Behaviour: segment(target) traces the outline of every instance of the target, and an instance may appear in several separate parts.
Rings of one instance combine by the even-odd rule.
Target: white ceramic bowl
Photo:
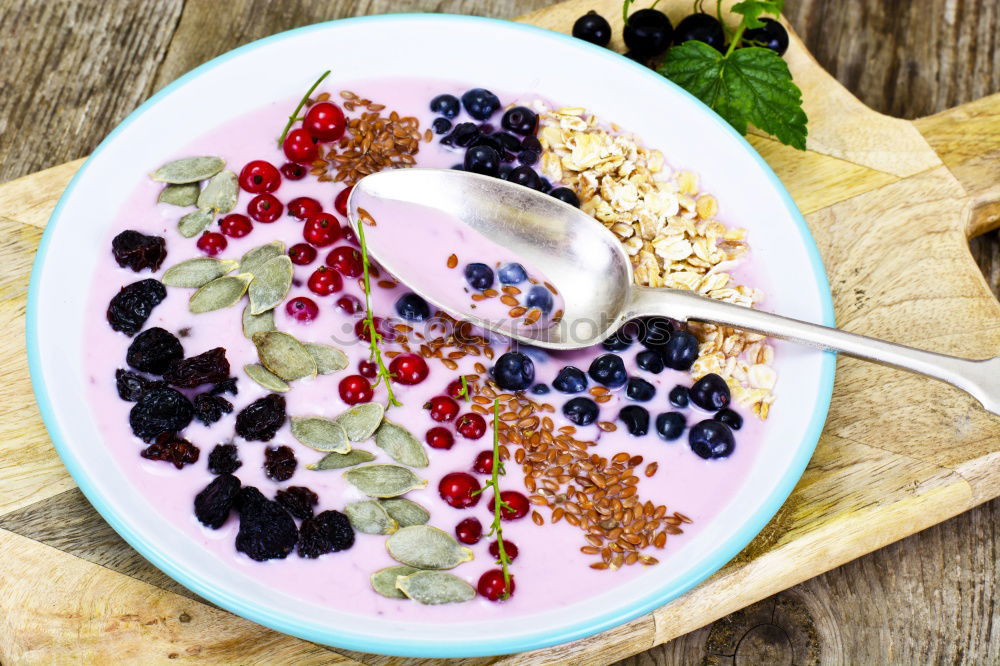
[[[194,70],[155,95],[112,132],[74,178],[53,213],[40,246],[31,282],[27,322],[28,348],[33,385],[48,430],[69,471],[98,511],[142,555],[182,584],[220,606],[269,627],[316,642],[367,652],[414,656],[453,657],[502,654],[535,649],[586,636],[626,622],[661,605],[699,583],[739,552],[773,516],[798,480],[815,447],[832,396],[833,355],[782,345],[777,354],[779,407],[772,413],[755,467],[726,510],[692,538],[668,570],[657,567],[606,594],[571,607],[498,622],[471,622],[460,627],[411,625],[386,618],[360,617],[313,606],[262,587],[246,574],[205,555],[193,540],[163,528],[155,510],[100,451],[101,437],[83,394],[91,389],[84,378],[82,344],[85,319],[104,315],[86,310],[88,288],[98,262],[106,259],[108,226],[131,189],[120,168],[138,150],[146,156],[169,155],[181,144],[251,109],[300,94],[315,72],[328,68],[353,80],[387,76],[444,77],[509,91],[538,92],[551,99],[578,104],[639,134],[649,145],[662,149],[672,165],[700,173],[704,187],[716,195],[727,210],[739,212],[726,222],[750,229],[756,283],[766,290],[768,308],[794,317],[833,325],[832,305],[822,264],[803,219],[775,175],[743,138],[694,98],[651,71],[613,53],[569,37],[513,23],[446,15],[395,15],[337,21],[279,34],[232,51]]]

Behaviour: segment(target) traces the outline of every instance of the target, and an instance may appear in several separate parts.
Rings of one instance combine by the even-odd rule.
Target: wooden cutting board
[[[1000,225],[1000,94],[913,122],[885,117],[865,107],[817,64],[794,35],[786,59],[803,94],[810,119],[809,151],[798,152],[760,135],[750,140],[776,171],[804,213],[822,253],[833,292],[839,327],[946,353],[982,358],[1000,353],[1000,309],[969,253],[967,239]],[[75,487],[52,448],[30,391],[23,332],[28,272],[43,228],[56,201],[82,159],[0,185],[0,326],[9,333],[0,353],[0,588],[4,601],[0,653],[13,661],[52,661],[72,656],[85,661],[193,659],[227,661],[392,663],[402,660],[330,650],[273,632],[212,607],[150,569],[138,555],[113,550],[104,521],[59,502],[56,495]],[[813,460],[784,508],[748,548],[707,582],[657,611],[599,636],[535,653],[472,662],[548,663],[559,661],[609,662],[644,650],[706,624],[737,609],[1000,495],[1000,422],[956,389],[904,373],[842,358],[828,420]],[[572,0],[524,17],[522,21],[567,33],[576,17],[593,8],[611,20],[619,36],[622,18],[618,0]],[[671,0],[666,9],[675,23],[690,10],[690,0]]]

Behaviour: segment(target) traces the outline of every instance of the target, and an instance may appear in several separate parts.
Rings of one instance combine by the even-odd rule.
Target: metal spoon
[[[548,195],[500,179],[454,170],[428,169],[400,169],[366,176],[354,187],[348,203],[351,220],[358,221],[358,210],[380,198],[433,208],[499,243],[523,260],[526,266],[539,268],[564,299],[564,316],[556,326],[518,329],[508,322],[486,321],[471,310],[451,313],[491,330],[538,347],[567,350],[597,345],[633,318],[653,315],[723,325],[787,340],[922,374],[951,384],[974,396],[988,411],[1000,415],[1000,357],[983,360],[972,360],[933,353],[711,299],[683,290],[634,286],[631,263],[617,238],[587,214]],[[386,269],[431,303],[448,310],[434,296],[433,271],[400,270],[388,262],[377,241],[369,241],[367,250]],[[406,225],[400,225],[390,242],[405,243]]]

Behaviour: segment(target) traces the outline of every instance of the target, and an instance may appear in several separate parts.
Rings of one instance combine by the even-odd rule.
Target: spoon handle
[[[1000,415],[1000,358],[972,360],[935,353],[860,335],[712,299],[684,290],[635,287],[631,304],[632,316],[661,315],[683,321],[690,320],[727,326],[795,342],[918,373],[946,382],[972,395],[989,411]]]

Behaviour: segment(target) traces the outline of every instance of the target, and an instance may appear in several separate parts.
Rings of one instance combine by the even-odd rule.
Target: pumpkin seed
[[[244,254],[240,261],[241,271],[256,274],[263,265],[268,261],[285,253],[285,244],[281,241],[274,241],[249,250]]]
[[[269,371],[260,364],[247,364],[243,369],[247,376],[256,383],[269,391],[282,393],[291,390],[289,384]]]
[[[385,409],[380,403],[374,402],[364,403],[347,410],[338,416],[335,420],[345,431],[350,441],[357,442],[369,439],[379,426],[382,421]]]
[[[198,183],[168,185],[159,193],[157,201],[159,202],[182,207],[193,206],[197,201],[200,191]]]
[[[462,546],[449,534],[437,528],[425,525],[418,525],[402,528],[386,540],[386,547],[390,555],[401,563],[421,569],[450,569],[474,558],[472,550]]]
[[[370,497],[388,498],[400,496],[409,491],[415,489],[425,488],[429,482],[418,477],[410,470],[401,466],[386,464],[376,464],[355,468],[346,472],[344,476],[349,482]]]
[[[225,165],[225,161],[217,157],[201,156],[179,159],[168,163],[162,166],[150,175],[153,180],[173,184],[182,184],[195,183],[212,177],[221,172]]]
[[[422,525],[428,522],[430,515],[426,509],[417,503],[405,498],[393,498],[389,499],[379,500],[390,517],[391,517],[402,527],[406,527],[416,525]]]
[[[224,276],[236,269],[238,265],[237,261],[219,259],[208,257],[198,257],[181,262],[167,269],[161,278],[161,282],[167,286],[175,287],[198,288],[217,278]]]
[[[231,306],[241,299],[252,279],[251,274],[242,273],[237,275],[217,278],[200,287],[191,297],[189,303],[189,310],[193,313],[203,313]]]
[[[293,269],[290,258],[283,254],[269,260],[253,273],[254,279],[248,290],[251,313],[255,315],[271,310],[282,302],[287,295],[292,283]]]
[[[306,466],[308,470],[321,471],[333,469],[340,469],[353,466],[364,463],[370,462],[376,458],[370,452],[359,449],[352,449],[349,453],[345,454],[335,453],[330,453],[315,463]]]
[[[410,467],[425,467],[430,463],[422,443],[404,427],[385,419],[379,427],[375,434],[376,445],[387,452],[394,460]]]
[[[318,373],[322,375],[331,374],[347,367],[349,363],[346,354],[338,348],[328,345],[317,343],[305,343],[306,348],[313,357],[317,365]]]
[[[239,190],[237,176],[231,171],[222,171],[211,178],[199,195],[197,204],[200,209],[212,209],[218,213],[223,214],[230,212],[236,205]]]
[[[397,574],[395,585],[406,597],[425,605],[433,605],[466,602],[476,597],[476,590],[470,584],[458,577],[442,571],[417,571],[408,575]]]
[[[316,363],[303,344],[289,334],[278,331],[269,331],[253,334],[252,339],[257,348],[259,360],[270,372],[287,381],[291,381],[307,377],[316,377]]]
[[[213,211],[209,209],[199,209],[183,216],[178,223],[178,231],[184,238],[190,238],[202,232],[212,221],[214,217]]]
[[[355,530],[367,534],[376,534],[389,535],[395,533],[399,528],[398,524],[387,512],[384,507],[377,502],[369,500],[346,505],[344,511]]]
[[[269,310],[258,315],[251,314],[249,303],[243,310],[242,321],[242,327],[244,336],[252,339],[254,334],[262,332],[267,332],[276,330],[273,310]]]
[[[397,565],[382,569],[371,574],[370,581],[373,589],[382,596],[390,598],[405,599],[405,595],[396,587],[396,581],[398,576],[407,576],[420,570],[403,565]]]
[[[349,452],[351,448],[347,435],[343,428],[333,420],[319,417],[291,417],[291,433],[299,442],[316,450],[326,452],[334,452],[344,454]]]

